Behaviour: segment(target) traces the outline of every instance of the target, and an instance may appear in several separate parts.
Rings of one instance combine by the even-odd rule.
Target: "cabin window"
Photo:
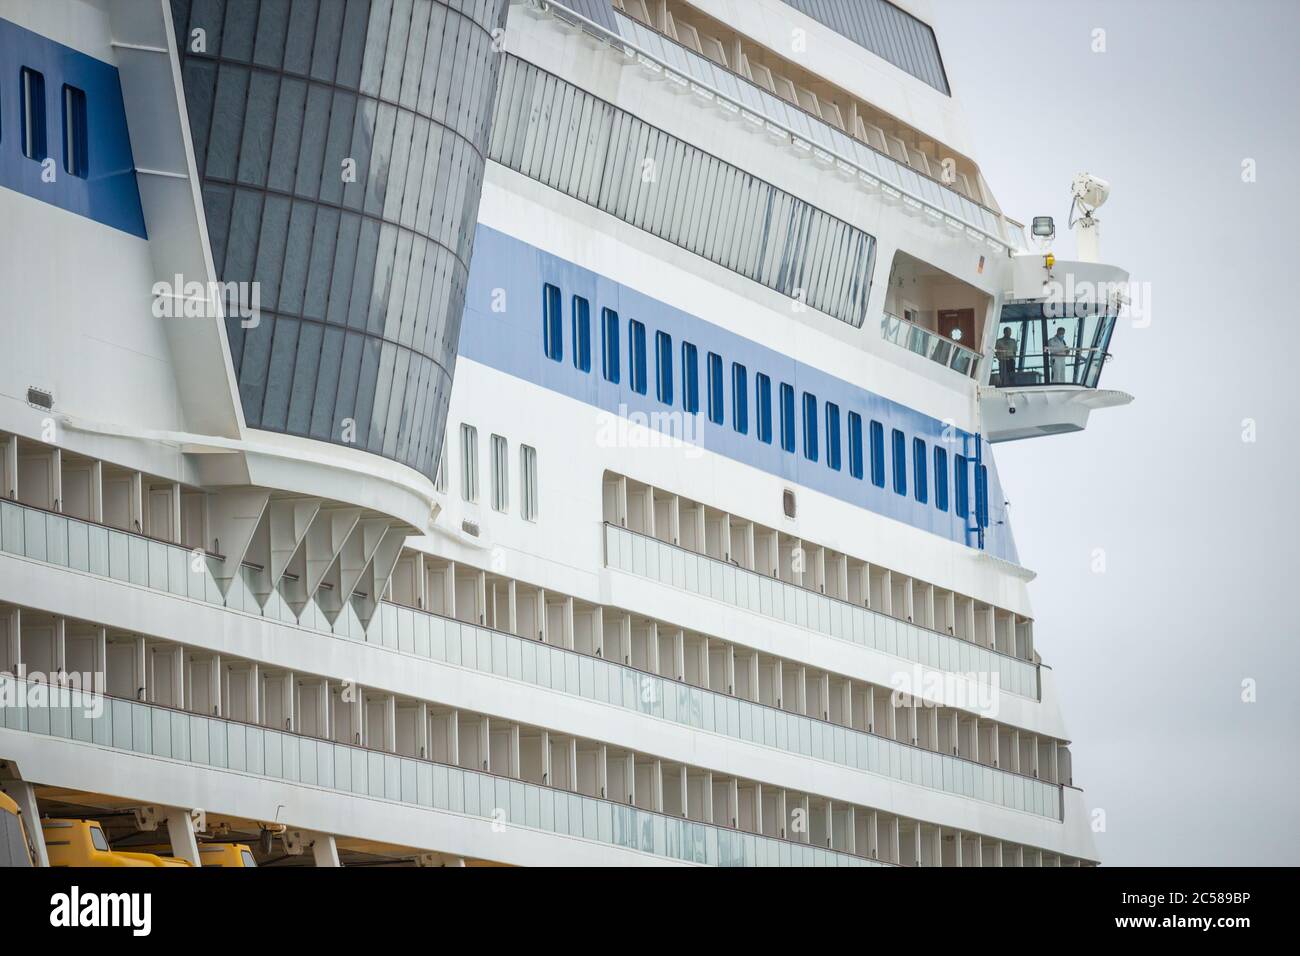
[[[63,89],[64,152],[64,169],[70,174],[79,178],[86,178],[88,172],[86,96],[83,90],[64,84]]]
[[[698,381],[698,352],[696,346],[689,342],[682,342],[682,362],[683,406],[686,413],[697,414],[699,410]]]
[[[710,351],[707,356],[708,418],[712,423],[722,425],[724,418],[724,388],[722,379],[723,369],[721,356]]]
[[[748,434],[748,405],[747,370],[744,365],[732,362],[732,395],[733,427],[735,431],[741,434]]]
[[[880,422],[872,420],[870,424],[871,456],[872,484],[881,488],[885,488],[885,454],[884,449],[883,426]]]
[[[757,373],[755,379],[756,386],[755,397],[756,425],[758,439],[767,444],[772,444],[771,404],[771,379],[763,373]]]
[[[780,386],[780,430],[781,446],[785,452],[793,453],[795,449],[794,398],[794,391],[791,385],[783,383]]]
[[[893,484],[894,491],[900,495],[906,495],[907,491],[906,468],[906,441],[902,430],[892,429],[892,450]]]
[[[802,400],[803,410],[803,450],[805,458],[811,461],[817,461],[819,457],[817,411],[817,401],[816,396],[804,391]]]
[[[662,331],[657,331],[655,336],[656,342],[656,395],[659,401],[668,405],[673,404],[673,394],[672,341],[670,335]]]
[[[602,311],[602,373],[607,382],[614,384],[620,383],[619,318],[618,313],[605,307]]]
[[[646,333],[645,326],[637,320],[629,320],[629,347],[630,351],[629,360],[630,385],[635,392],[642,395],[647,394],[647,374]]]
[[[562,360],[563,348],[562,339],[561,296],[558,287],[545,283],[543,295],[543,323],[544,351],[548,358],[557,362]]]
[[[861,416],[854,412],[848,412],[849,471],[855,479],[862,479],[864,475],[863,434]]]
[[[573,357],[574,367],[583,372],[589,372],[591,367],[590,323],[589,312],[589,304],[586,299],[575,295],[572,301],[572,323]]]

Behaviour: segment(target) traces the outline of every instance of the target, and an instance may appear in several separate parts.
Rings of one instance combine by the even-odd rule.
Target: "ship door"
[[[937,317],[939,334],[978,351],[980,347],[979,343],[975,341],[975,317],[973,308],[959,309],[938,310]]]

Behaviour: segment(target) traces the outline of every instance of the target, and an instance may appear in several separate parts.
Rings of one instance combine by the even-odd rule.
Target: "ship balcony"
[[[979,379],[982,355],[963,346],[947,336],[902,317],[884,311],[882,315],[881,334],[883,338],[970,378]]]

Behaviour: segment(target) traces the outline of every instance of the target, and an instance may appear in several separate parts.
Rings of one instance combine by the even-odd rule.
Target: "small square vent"
[[[34,387],[28,387],[27,392],[27,402],[33,406],[47,411],[52,409],[54,402],[52,392],[42,389]]]

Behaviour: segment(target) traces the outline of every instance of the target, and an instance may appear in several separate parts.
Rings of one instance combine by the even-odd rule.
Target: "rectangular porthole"
[[[30,159],[40,162],[47,158],[46,143],[46,116],[44,78],[42,73],[24,66],[20,72],[20,98],[21,146],[23,155]]]
[[[655,336],[656,342],[656,395],[659,401],[668,405],[673,405],[673,353],[671,336],[662,331],[657,331]]]
[[[584,298],[575,295],[572,300],[572,331],[573,361],[575,366],[580,372],[590,372],[591,362],[590,329],[589,302]]]
[[[545,284],[543,290],[543,343],[546,356],[556,362],[562,361],[563,348],[561,308],[561,297],[559,288],[550,284]]]
[[[735,431],[741,434],[748,434],[748,400],[747,371],[744,365],[732,362],[732,393],[733,427]]]
[[[630,383],[632,390],[644,396],[647,392],[647,375],[646,332],[644,324],[636,320],[629,320],[629,363]]]
[[[710,352],[707,357],[708,416],[710,421],[721,426],[724,419],[724,395],[722,359],[720,355]]]
[[[607,382],[614,384],[620,383],[619,318],[618,313],[607,308],[602,310],[602,373]]]
[[[885,474],[883,426],[880,422],[874,420],[870,422],[871,464],[872,484],[881,488],[885,488]]]
[[[817,415],[817,397],[806,391],[803,395],[803,450],[805,458],[811,461],[817,461],[819,457],[818,426]]]
[[[927,449],[924,440],[919,437],[915,437],[913,443],[914,494],[917,501],[922,504],[928,503]]]
[[[698,381],[698,352],[696,346],[689,342],[682,342],[682,385],[683,407],[686,412],[692,414],[697,414],[699,410]]]
[[[791,453],[795,452],[794,389],[790,384],[782,383],[779,390],[780,394],[780,428],[781,446],[784,451]]]
[[[947,453],[943,448],[936,446],[934,450],[934,466],[935,504],[937,509],[943,512],[949,511],[948,497]]]
[[[855,479],[862,479],[864,474],[863,467],[864,463],[862,419],[856,412],[848,412],[849,465],[850,473]]]
[[[86,96],[83,90],[68,85],[63,85],[64,167],[66,172],[79,178],[86,178],[88,173],[88,154],[87,131]]]
[[[771,379],[763,373],[757,373],[755,379],[756,388],[755,393],[755,403],[757,436],[760,441],[770,445],[772,441],[771,406]]]
[[[826,432],[826,444],[827,464],[833,470],[840,471],[841,465],[840,410],[838,405],[828,401],[825,406]]]
[[[906,441],[902,430],[894,429],[892,433],[892,455],[893,477],[893,488],[896,494],[906,495],[907,491],[906,466]]]

